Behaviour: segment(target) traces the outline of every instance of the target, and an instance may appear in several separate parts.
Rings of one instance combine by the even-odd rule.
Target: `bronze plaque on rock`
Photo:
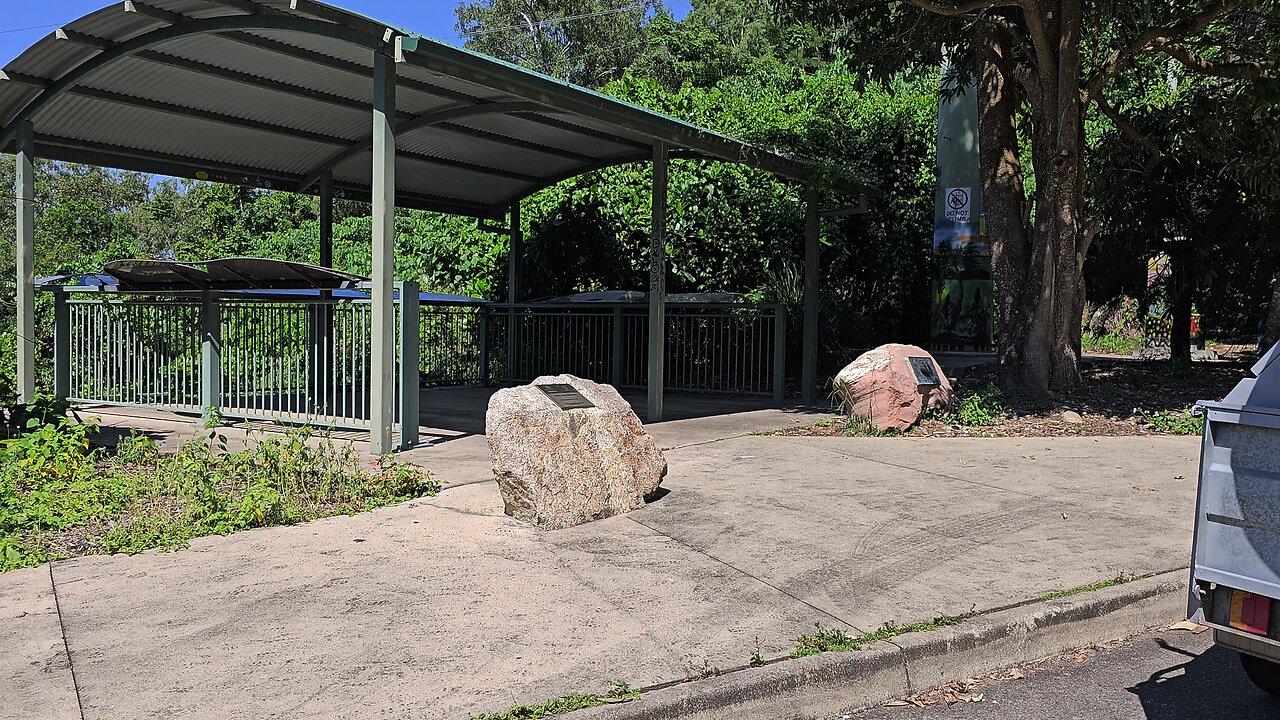
[[[941,386],[941,381],[937,372],[936,366],[932,358],[928,357],[913,356],[907,358],[914,374],[918,385],[923,386]]]
[[[543,393],[563,410],[592,408],[596,406],[571,385],[562,383],[542,384],[536,385]]]

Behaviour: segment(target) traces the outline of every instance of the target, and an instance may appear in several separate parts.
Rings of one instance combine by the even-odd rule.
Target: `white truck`
[[[1245,672],[1255,685],[1273,695],[1280,696],[1280,344],[1275,345],[1252,367],[1252,377],[1242,380],[1222,402],[1200,401],[1195,410],[1205,418],[1193,540],[1188,618],[1213,628],[1215,643],[1239,652]]]

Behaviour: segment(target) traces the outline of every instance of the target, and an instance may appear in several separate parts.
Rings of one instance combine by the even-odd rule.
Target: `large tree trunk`
[[[1187,241],[1178,241],[1170,252],[1170,306],[1171,318],[1170,359],[1174,362],[1191,362],[1191,316],[1194,303],[1194,280],[1195,274],[1193,249]]]
[[[981,170],[983,206],[987,234],[992,244],[993,273],[996,286],[999,331],[998,366],[1001,383],[1009,387],[1026,387],[1028,378],[1045,374],[1036,366],[1045,359],[1043,354],[1034,350],[1027,354],[1033,300],[1039,293],[1039,277],[1028,274],[1032,253],[1027,217],[1026,195],[1016,124],[1020,100],[1015,84],[1010,53],[1012,41],[1006,30],[993,24],[983,25],[982,45],[978,57],[979,154]]]
[[[1048,37],[1059,40],[1029,91],[1032,122],[1032,159],[1036,175],[1034,225],[1028,229],[1016,126],[1017,99],[1009,59],[1010,40],[998,26],[986,29],[979,59],[979,126],[986,224],[993,250],[993,265],[1000,307],[999,378],[1004,387],[1037,395],[1070,390],[1078,385],[1083,296],[1082,269],[1092,232],[1086,232],[1083,220],[1083,108],[1078,87],[1081,8],[1078,0],[1065,0],[1046,30]]]
[[[1273,287],[1273,292],[1269,306],[1259,350],[1264,353],[1280,340],[1280,277],[1277,278]]]

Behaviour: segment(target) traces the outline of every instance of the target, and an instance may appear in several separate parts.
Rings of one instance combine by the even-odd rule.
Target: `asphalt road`
[[[1102,650],[1066,656],[1022,669],[1026,676],[1020,679],[985,681],[969,692],[984,695],[981,702],[960,702],[949,705],[944,701],[925,707],[880,707],[852,715],[855,720],[931,720],[935,718],[974,720],[1245,720],[1280,719],[1280,701],[1256,689],[1243,673],[1236,653],[1212,646],[1212,632],[1195,635],[1177,630],[1141,636]]]

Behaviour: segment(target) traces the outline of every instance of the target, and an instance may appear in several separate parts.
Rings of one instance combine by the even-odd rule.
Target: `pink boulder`
[[[915,424],[926,411],[945,408],[952,403],[952,388],[941,368],[928,352],[914,345],[886,344],[864,353],[842,370],[833,380],[833,390],[843,401],[850,414],[865,418],[878,430],[904,430]],[[918,383],[918,372],[928,375],[932,366],[931,379],[938,384]],[[913,370],[913,362],[919,366]]]

